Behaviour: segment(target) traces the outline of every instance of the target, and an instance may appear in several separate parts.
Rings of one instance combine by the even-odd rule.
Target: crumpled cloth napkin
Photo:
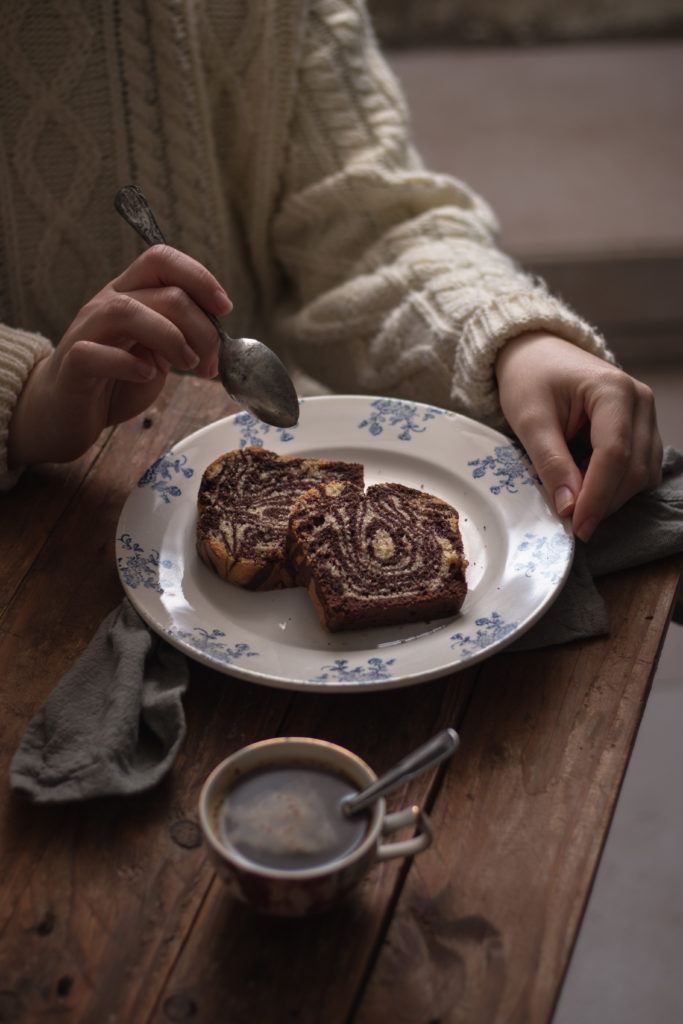
[[[141,792],[155,785],[171,768],[186,733],[182,698],[188,684],[189,668],[184,655],[151,632],[126,599],[105,619],[82,656],[60,682],[30,723],[10,766],[11,790],[37,803],[54,803]],[[672,448],[665,449],[662,485],[655,491],[638,495],[600,526],[588,545],[578,544],[570,578],[549,611],[509,649],[530,649],[608,633],[609,625],[606,608],[593,582],[593,577],[683,552],[683,455]],[[679,597],[674,619],[683,623],[683,603]]]
[[[186,656],[151,632],[126,598],[103,621],[86,650],[58,684],[31,721],[10,766],[10,786],[16,794],[41,803],[75,801],[97,796],[131,794],[153,787],[171,768],[185,735],[185,719],[182,698],[190,678]]]
[[[588,543],[576,542],[574,560],[569,578],[552,606],[537,624],[510,646],[510,650],[534,649],[593,636],[605,635],[610,631],[606,607],[593,582],[594,578],[683,552],[683,455],[669,445],[664,451],[662,466],[663,480],[656,490],[638,494],[607,519],[600,524]],[[683,624],[683,594],[679,592],[672,619]]]

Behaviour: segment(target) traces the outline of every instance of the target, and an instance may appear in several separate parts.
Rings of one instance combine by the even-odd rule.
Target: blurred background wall
[[[544,41],[660,37],[683,31],[683,6],[680,0],[368,0],[376,28],[383,41],[393,46],[432,43],[536,43]]]
[[[634,373],[644,361],[651,367],[683,370],[683,0],[367,0],[376,31],[406,93],[413,120],[415,140],[428,166],[464,179],[488,199],[500,219],[502,246],[605,332],[622,363]]]

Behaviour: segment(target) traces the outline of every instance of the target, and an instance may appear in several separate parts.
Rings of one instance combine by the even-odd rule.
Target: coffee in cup
[[[289,737],[263,741],[239,750],[216,767],[204,784],[199,803],[200,820],[205,839],[217,870],[236,897],[270,913],[299,915],[327,909],[348,893],[375,861],[418,853],[432,841],[429,820],[416,806],[387,816],[383,798],[363,812],[347,816],[342,807],[343,798],[364,788],[376,779],[375,773],[357,756],[339,746],[317,739]],[[382,843],[382,836],[406,825],[418,825],[418,833],[410,839],[392,843]]]

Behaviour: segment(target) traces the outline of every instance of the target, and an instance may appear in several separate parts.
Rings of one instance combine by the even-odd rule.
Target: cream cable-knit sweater
[[[502,343],[524,330],[546,328],[600,356],[610,358],[602,339],[538,281],[522,273],[496,246],[496,222],[487,205],[459,180],[426,171],[411,144],[402,94],[377,49],[362,0],[27,0],[4,7],[0,54],[0,202],[1,206],[0,319],[0,331],[0,479],[7,487],[6,442],[11,412],[31,367],[56,343],[82,304],[126,266],[141,249],[137,238],[112,209],[113,196],[124,182],[141,184],[170,240],[214,270],[235,303],[228,325],[234,333],[259,335],[298,368],[333,391],[389,394],[444,405],[500,427],[503,423],[491,366]]]

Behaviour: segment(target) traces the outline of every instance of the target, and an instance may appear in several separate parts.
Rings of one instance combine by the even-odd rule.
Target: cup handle
[[[385,815],[382,827],[382,835],[387,835],[402,827],[410,825],[416,825],[418,830],[416,834],[409,839],[392,843],[379,843],[376,856],[377,860],[386,860],[391,858],[411,856],[425,849],[431,844],[433,837],[432,827],[429,817],[416,804],[404,810]]]

